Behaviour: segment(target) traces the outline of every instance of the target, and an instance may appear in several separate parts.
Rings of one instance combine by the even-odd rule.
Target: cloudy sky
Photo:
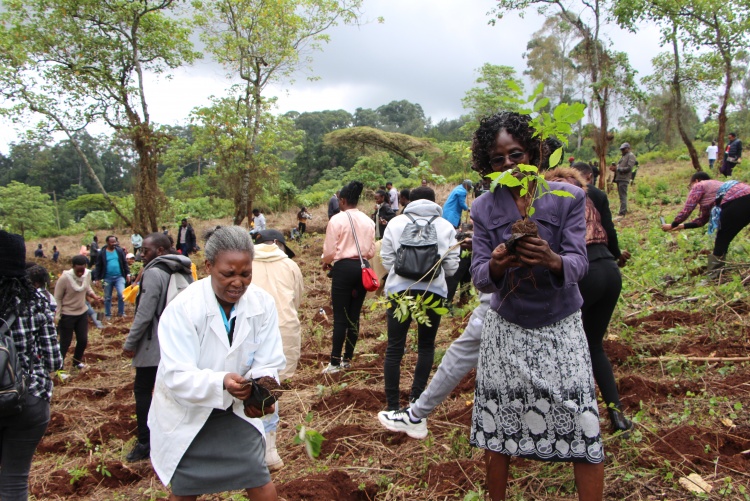
[[[463,113],[461,98],[474,84],[477,69],[485,63],[514,66],[520,74],[526,66],[522,56],[531,34],[541,27],[543,19],[531,10],[522,18],[515,14],[507,15],[494,26],[488,25],[488,12],[494,4],[489,0],[364,0],[365,17],[373,21],[357,26],[340,26],[330,30],[331,41],[322,52],[314,54],[313,72],[319,79],[311,82],[302,74],[292,83],[271,88],[268,94],[278,96],[279,112],[342,109],[352,112],[358,107],[375,108],[391,101],[404,99],[420,104],[435,124],[442,118],[454,118]],[[192,108],[206,104],[210,95],[220,96],[230,84],[221,67],[209,61],[202,61],[174,72],[172,79],[150,78],[146,89],[153,121],[166,124],[185,123]],[[611,39],[613,48],[628,52],[632,66],[643,76],[651,72],[650,60],[660,50],[658,31],[653,27],[644,27],[636,36],[609,26],[603,31]],[[11,124],[0,122],[0,151],[7,153],[9,143],[18,139],[18,132]],[[91,133],[107,132],[105,127],[93,127]],[[374,20],[381,16],[386,20],[381,24]]]

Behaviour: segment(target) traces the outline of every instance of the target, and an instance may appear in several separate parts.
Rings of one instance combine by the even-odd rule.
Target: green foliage
[[[25,237],[26,231],[39,232],[55,227],[54,208],[49,196],[41,192],[41,188],[37,186],[29,186],[12,180],[6,187],[0,187],[0,218],[2,218],[2,227],[7,230],[19,233]]]
[[[471,113],[472,120],[464,125],[463,130],[472,131],[476,129],[480,118],[491,115],[501,110],[517,111],[520,104],[517,99],[517,95],[523,92],[523,81],[517,77],[515,69],[509,66],[494,65],[486,62],[482,67],[477,70],[479,76],[475,81],[482,86],[470,89],[462,100],[463,107]]]
[[[444,307],[441,299],[435,298],[433,294],[427,295],[423,294],[418,296],[406,293],[393,293],[389,295],[385,303],[387,308],[391,308],[393,303],[397,304],[394,310],[394,318],[402,323],[410,319],[414,319],[418,323],[428,326],[432,326],[428,316],[428,311],[430,310],[439,315],[443,315],[447,313],[448,309]],[[379,303],[373,303],[373,309],[379,305]]]
[[[306,453],[310,459],[315,459],[320,455],[322,443],[325,439],[323,435],[316,431],[308,428],[304,424],[299,424],[294,428],[299,432],[295,435],[294,442],[295,445],[304,445]]]
[[[572,131],[572,125],[583,117],[585,106],[581,103],[575,103],[571,105],[564,103],[556,106],[552,114],[542,110],[548,103],[548,98],[539,98],[543,90],[543,84],[539,84],[533,93],[525,100],[526,104],[533,104],[533,110],[522,109],[521,113],[533,114],[529,126],[535,131],[534,136],[539,138],[543,141],[550,137],[555,137],[567,145],[567,137]],[[551,190],[543,176],[539,174],[538,166],[519,164],[510,169],[502,172],[494,172],[486,176],[493,180],[489,190],[494,191],[498,185],[513,188],[519,188],[520,197],[526,197],[529,201],[526,208],[526,214],[522,214],[523,218],[532,217],[535,211],[534,202],[547,194],[564,197],[571,197],[575,195],[563,190]],[[563,146],[552,152],[549,158],[549,167],[553,168],[562,162]]]

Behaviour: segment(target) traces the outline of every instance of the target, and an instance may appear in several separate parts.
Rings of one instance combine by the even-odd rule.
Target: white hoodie
[[[402,292],[409,288],[413,290],[425,290],[446,298],[448,290],[445,277],[453,275],[458,268],[460,257],[460,250],[458,246],[449,251],[447,250],[456,244],[456,232],[452,224],[442,217],[442,206],[428,200],[417,200],[409,203],[402,214],[390,220],[385,230],[382,241],[381,254],[382,264],[389,273],[384,289],[387,294]],[[409,214],[416,219],[428,220],[434,216],[440,216],[431,223],[436,229],[438,241],[438,253],[443,259],[441,264],[443,272],[431,281],[418,282],[398,275],[393,268],[400,245],[399,241],[404,228],[412,221],[404,214]]]

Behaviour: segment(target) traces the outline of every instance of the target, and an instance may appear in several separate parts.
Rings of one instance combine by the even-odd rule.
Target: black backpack
[[[439,274],[442,268],[436,265],[440,259],[436,229],[431,223],[439,216],[433,216],[430,220],[424,219],[415,220],[409,213],[405,214],[411,221],[404,229],[399,240],[400,246],[397,251],[395,265],[395,272],[402,277],[424,281],[428,281]],[[428,276],[429,270],[434,270]]]
[[[29,376],[21,366],[18,357],[16,347],[10,332],[10,327],[16,319],[16,315],[12,315],[6,320],[0,319],[0,417],[12,416],[21,413],[25,406]]]

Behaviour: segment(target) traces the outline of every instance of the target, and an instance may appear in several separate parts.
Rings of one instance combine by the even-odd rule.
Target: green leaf
[[[443,307],[438,307],[440,308],[433,308],[433,310],[436,314],[440,315],[444,315],[448,313],[449,310],[447,308]]]
[[[553,195],[562,197],[575,198],[575,195],[567,191],[563,190],[552,190],[548,193],[554,194]]]
[[[522,172],[527,172],[536,173],[538,172],[538,168],[536,166],[532,165],[523,164],[519,164],[520,165],[517,165],[518,169]]]
[[[560,162],[562,158],[563,153],[563,149],[564,148],[560,147],[551,154],[549,158],[549,162],[550,168],[557,166]]]
[[[536,102],[534,105],[534,111],[538,111],[540,110],[549,104],[549,98],[545,97]]]
[[[528,208],[528,215],[530,218],[534,214],[536,209],[532,206]]]

